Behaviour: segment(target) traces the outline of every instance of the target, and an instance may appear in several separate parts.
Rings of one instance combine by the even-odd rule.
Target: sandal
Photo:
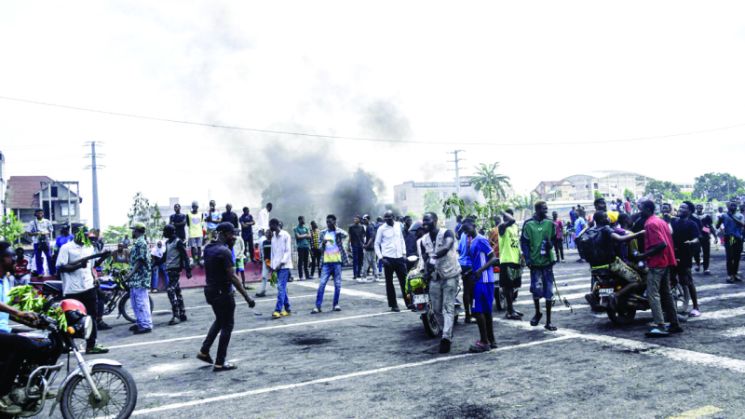
[[[228,362],[225,362],[222,366],[214,365],[213,368],[213,372],[227,371],[236,369],[237,367],[236,365]]]
[[[196,355],[196,358],[206,363],[210,364],[214,364],[214,362],[213,360],[209,354],[204,354],[200,352]]]

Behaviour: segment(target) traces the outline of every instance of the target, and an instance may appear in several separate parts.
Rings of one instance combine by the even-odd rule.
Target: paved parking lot
[[[569,255],[570,261],[554,267],[560,292],[572,302],[573,310],[558,308],[554,322],[560,330],[553,333],[518,322],[504,320],[503,313],[497,313],[495,326],[499,349],[486,354],[470,355],[467,348],[478,336],[477,326],[458,323],[451,355],[438,355],[438,339],[428,339],[415,312],[389,313],[383,283],[360,284],[345,280],[340,312],[329,312],[333,285],[328,285],[325,313],[310,316],[318,281],[293,282],[289,287],[293,316],[272,321],[273,294],[260,300],[254,310],[238,302],[236,325],[228,356],[240,369],[217,374],[194,358],[213,316],[199,288],[185,291],[189,321],[176,326],[166,326],[170,316],[165,294],[156,294],[155,333],[134,337],[126,330],[130,325],[121,319],[106,318],[115,329],[102,333],[101,342],[113,349],[108,356],[122,362],[132,372],[139,387],[138,416],[158,418],[191,417],[538,417],[741,417],[745,415],[742,381],[745,376],[745,355],[742,350],[745,339],[745,286],[724,284],[723,252],[715,252],[711,277],[696,274],[703,316],[685,324],[685,334],[653,342],[643,336],[651,313],[640,312],[636,323],[626,328],[613,327],[604,315],[593,315],[582,298],[589,285],[588,265],[575,263],[576,255]],[[525,285],[517,302],[529,319],[532,306]]]

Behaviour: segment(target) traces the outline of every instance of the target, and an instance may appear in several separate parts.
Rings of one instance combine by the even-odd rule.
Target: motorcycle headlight
[[[70,320],[70,316],[68,316],[68,323],[67,332],[75,338],[86,339],[86,340],[91,336],[93,329],[93,321],[90,316],[84,315],[86,316],[80,316],[71,322]]]

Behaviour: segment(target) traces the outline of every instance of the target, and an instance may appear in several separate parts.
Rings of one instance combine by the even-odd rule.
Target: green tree
[[[129,228],[126,224],[121,226],[109,226],[102,232],[102,237],[105,243],[113,244],[115,243],[117,244],[122,241],[125,236],[129,235]]]
[[[25,231],[23,223],[19,220],[17,218],[13,212],[11,212],[7,215],[3,216],[0,225],[0,238],[12,244],[17,243]]]
[[[146,226],[146,237],[152,240],[161,237],[163,228],[165,224],[157,204],[150,204],[150,201],[139,192],[133,197],[133,203],[127,215],[128,217],[130,227],[135,222],[143,222]]]
[[[451,218],[459,216],[464,216],[468,215],[468,207],[465,201],[461,198],[454,193],[442,203],[442,212],[446,218]]]
[[[734,176],[728,173],[715,173],[711,172],[695,178],[693,196],[695,199],[725,201],[736,195],[742,195],[745,191],[745,181]]]
[[[511,185],[509,176],[504,175],[496,172],[499,166],[498,161],[490,164],[481,163],[476,168],[476,173],[472,180],[474,187],[477,191],[481,192],[488,203],[495,200],[501,201],[506,199],[506,191]]]
[[[443,202],[436,191],[427,191],[424,195],[424,212],[432,212],[438,215],[438,218],[443,218]]]
[[[673,183],[668,181],[651,180],[647,184],[645,188],[645,194],[652,194],[655,198],[661,197],[668,200],[678,200],[682,199],[681,191],[679,187]]]
[[[535,195],[533,194],[526,196],[521,196],[519,195],[512,198],[509,202],[510,206],[517,212],[521,215],[516,215],[520,221],[526,218],[526,212],[532,211],[534,202],[537,200]]]
[[[634,192],[626,188],[625,187],[623,194],[624,198],[627,198],[632,201],[635,199]]]

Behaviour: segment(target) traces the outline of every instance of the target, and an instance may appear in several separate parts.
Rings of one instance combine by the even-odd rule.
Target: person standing
[[[156,245],[151,251],[151,257],[152,277],[150,289],[152,293],[156,293],[160,291],[160,280],[161,274],[165,284],[167,287],[168,279],[166,269],[164,263],[164,251],[163,242],[159,240]]]
[[[521,320],[524,314],[514,309],[513,302],[514,289],[520,288],[522,275],[519,232],[514,217],[514,213],[512,209],[508,209],[502,214],[503,222],[499,226],[499,258],[500,266],[499,285],[506,301],[506,318],[510,320]]]
[[[378,281],[379,279],[376,261],[375,244],[376,230],[370,219],[370,215],[364,215],[362,221],[365,228],[365,240],[363,244],[364,256],[363,264],[361,274],[365,279],[367,281],[369,277],[367,272],[372,271],[372,281]]]
[[[726,257],[726,263],[728,279],[727,283],[741,282],[739,275],[739,265],[743,248],[743,227],[745,227],[745,218],[741,213],[737,212],[737,201],[733,200],[728,203],[727,212],[721,215],[717,224],[717,229],[724,225],[724,242]]]
[[[232,204],[228,203],[225,208],[225,212],[222,213],[221,218],[221,222],[228,222],[233,225],[235,229],[239,228],[238,215],[232,211]]]
[[[690,317],[698,317],[701,315],[697,297],[696,289],[691,272],[693,254],[693,247],[699,243],[700,231],[696,223],[690,217],[690,206],[684,203],[678,208],[678,217],[674,219],[671,224],[673,231],[672,236],[676,261],[675,274],[684,292],[684,306],[683,311],[687,313]],[[693,309],[688,314],[688,303],[690,299],[693,304]]]
[[[558,330],[551,322],[551,313],[554,281],[553,268],[555,261],[555,255],[553,251],[553,242],[556,236],[554,223],[547,218],[548,208],[545,201],[538,201],[534,206],[535,211],[533,217],[524,223],[521,239],[521,248],[531,275],[531,285],[530,290],[533,296],[535,314],[530,322],[531,326],[537,326],[542,318],[542,314],[540,310],[540,298],[545,299],[546,319],[545,329],[551,331]]]
[[[412,307],[408,300],[405,290],[405,283],[407,274],[405,261],[404,257],[405,253],[405,244],[400,223],[394,221],[394,213],[388,209],[385,213],[383,218],[385,222],[377,230],[375,242],[375,249],[378,259],[381,260],[384,268],[386,284],[386,289],[388,304],[392,311],[399,312],[400,310],[398,306],[396,292],[393,282],[393,276],[395,272],[398,279],[402,294],[408,309]]]
[[[422,255],[427,272],[430,276],[429,285],[429,295],[433,310],[442,328],[442,334],[439,349],[439,354],[450,353],[453,335],[453,328],[455,321],[455,303],[461,270],[455,244],[455,234],[450,230],[443,228],[439,228],[437,215],[430,212],[423,215],[422,225],[425,233],[420,242],[423,248]],[[467,225],[465,221],[463,227],[467,230]]]
[[[267,203],[265,207],[259,211],[257,225],[259,235],[263,235],[265,231],[269,229],[269,216],[271,211],[273,207],[272,203]]]
[[[56,260],[58,256],[60,250],[63,245],[71,241],[75,238],[70,234],[70,226],[66,224],[61,227],[60,235],[56,237],[55,242],[52,259],[55,266],[56,266]]]
[[[233,256],[231,251],[236,237],[234,232],[235,228],[232,223],[224,222],[215,227],[216,240],[205,246],[204,255],[206,282],[204,293],[207,302],[212,308],[215,318],[196,357],[202,361],[213,365],[213,372],[219,372],[237,369],[236,365],[226,361],[227,351],[229,345],[234,324],[235,308],[235,301],[233,289],[237,289],[250,308],[255,308],[255,302],[248,295],[240,280],[235,274]],[[216,358],[214,361],[210,355],[211,346],[220,334]]]
[[[163,230],[163,234],[166,239],[165,250],[163,257],[168,279],[167,289],[167,293],[172,309],[172,318],[168,324],[175,325],[187,320],[184,303],[180,286],[180,274],[183,269],[186,273],[186,277],[191,279],[192,275],[188,256],[186,252],[186,247],[182,239],[176,235],[177,229],[172,225],[166,225]]]
[[[266,287],[271,275],[271,244],[272,234],[270,230],[266,230],[264,234],[258,239],[259,255],[259,260],[261,261],[262,267],[261,274],[262,282],[260,291],[255,294],[256,298],[266,297]]]
[[[364,282],[361,278],[361,274],[363,261],[364,243],[366,238],[365,235],[365,228],[361,223],[361,219],[359,215],[355,215],[354,218],[353,223],[349,228],[349,243],[351,248],[353,260],[353,279],[359,282]]]
[[[311,238],[310,232],[305,223],[305,220],[303,216],[298,216],[298,224],[294,229],[294,233],[297,247],[298,257],[298,272],[299,280],[303,280],[304,278],[311,279],[308,268],[311,246],[310,240]]]
[[[199,212],[198,202],[193,200],[191,207],[191,211],[187,219],[189,234],[189,246],[191,249],[192,264],[202,266],[201,254],[203,245],[204,229],[204,215]]]
[[[175,233],[178,238],[185,244],[187,240],[186,232],[188,221],[186,214],[181,214],[181,205],[178,203],[176,203],[173,208],[174,212],[169,218],[169,224],[173,225],[175,229]]]
[[[276,319],[283,317],[291,316],[291,307],[288,295],[287,285],[290,275],[290,271],[293,267],[292,258],[292,241],[290,235],[282,229],[279,219],[271,219],[269,222],[269,229],[272,233],[271,248],[271,265],[270,274],[277,273],[277,302],[271,318]]]
[[[82,224],[74,223],[72,227],[74,240],[63,245],[57,259],[57,266],[62,281],[64,297],[80,301],[85,307],[88,314],[93,319],[98,318],[98,307],[97,294],[93,274],[93,268],[88,264],[94,254],[94,248],[86,243],[87,228]],[[92,324],[92,331],[90,336],[86,341],[86,354],[100,354],[107,353],[108,349],[96,343],[98,327],[95,320]],[[105,253],[97,260],[96,264],[100,264],[109,255]]]
[[[672,333],[680,333],[684,330],[680,327],[675,305],[670,288],[670,272],[676,265],[676,259],[674,251],[672,234],[669,225],[662,219],[654,215],[655,205],[653,201],[645,200],[640,204],[641,218],[644,222],[644,229],[645,233],[644,246],[645,251],[638,256],[641,261],[646,259],[649,270],[647,277],[647,295],[650,305],[655,325],[647,332],[646,337],[665,337]],[[670,322],[670,326],[665,328],[665,317]]]
[[[701,267],[701,253],[703,257],[703,274],[707,276],[711,274],[709,270],[710,262],[712,233],[716,233],[713,220],[710,214],[703,212],[703,205],[697,203],[696,207],[695,216],[701,223],[701,231],[700,244],[701,252],[696,252],[695,256],[696,262],[696,272],[699,272]]]
[[[317,314],[322,312],[322,304],[326,285],[332,275],[334,278],[334,294],[332,307],[334,311],[341,311],[339,301],[342,283],[342,263],[341,250],[343,247],[343,236],[338,233],[336,226],[337,219],[335,215],[329,214],[326,218],[327,229],[320,231],[321,246],[323,250],[319,287],[317,293],[316,304],[311,314]]]
[[[474,282],[472,309],[472,313],[476,320],[479,328],[480,340],[476,342],[469,348],[469,352],[478,353],[488,351],[497,347],[494,335],[493,326],[494,276],[492,267],[499,263],[488,240],[477,232],[473,219],[467,216],[463,223],[464,234],[471,236],[471,243],[468,250],[471,260]]]
[[[235,242],[232,248],[232,252],[235,265],[234,265],[236,273],[239,274],[243,285],[245,286],[245,251],[246,253],[245,243],[242,238],[240,229],[236,228],[234,232],[235,238]]]
[[[554,247],[556,254],[556,258],[557,262],[563,262],[564,260],[563,240],[564,234],[564,227],[563,222],[559,219],[557,211],[552,211],[552,218],[555,228],[556,233],[556,237],[554,241]]]
[[[215,239],[216,235],[216,228],[222,220],[221,215],[216,208],[216,204],[214,200],[210,200],[209,203],[209,211],[203,216],[206,222],[207,236],[208,240],[211,241]]]
[[[311,248],[310,250],[311,260],[310,275],[309,280],[313,277],[317,269],[320,278],[321,272],[321,264],[322,251],[320,237],[320,231],[316,222],[311,220],[311,224],[310,235],[311,236],[310,243]]]
[[[126,281],[128,285],[131,305],[136,318],[136,324],[129,328],[135,334],[143,334],[152,332],[153,326],[148,291],[151,268],[147,242],[144,237],[146,229],[145,223],[140,222],[136,222],[131,226],[134,243],[130,252],[130,262],[131,268]]]
[[[251,262],[255,262],[255,259],[253,251],[254,247],[253,236],[253,226],[255,223],[253,218],[248,207],[242,207],[243,214],[240,216],[239,221],[241,228],[241,236],[243,240],[246,245],[247,252]]]
[[[52,262],[50,247],[50,242],[52,238],[54,230],[52,223],[48,219],[44,218],[44,211],[38,208],[35,212],[35,219],[30,222],[27,227],[27,232],[32,238],[34,253],[34,257],[36,268],[36,274],[40,276],[44,276],[44,260],[46,261],[49,275],[55,275],[55,267]]]

